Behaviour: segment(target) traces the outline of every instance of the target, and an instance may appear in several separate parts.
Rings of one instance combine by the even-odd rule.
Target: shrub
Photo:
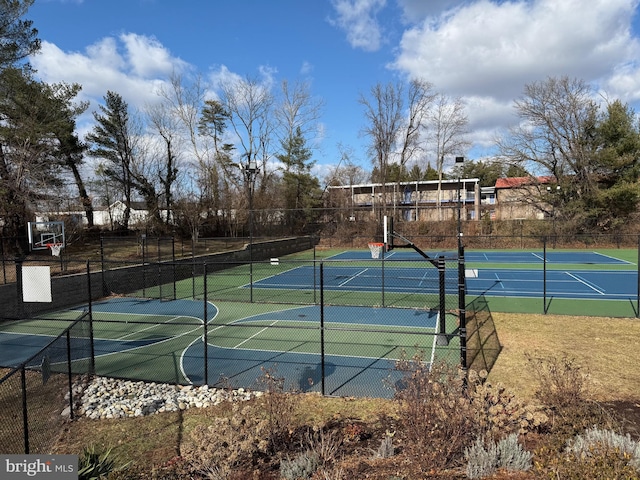
[[[340,436],[340,432],[335,430],[327,431],[323,428],[317,429],[309,429],[306,434],[304,443],[307,447],[307,451],[312,452],[323,466],[333,462],[343,442]]]
[[[258,379],[258,383],[262,385],[265,393],[262,399],[266,416],[266,427],[268,431],[268,436],[269,448],[272,453],[278,450],[283,440],[286,443],[289,439],[287,433],[294,430],[292,423],[298,402],[295,393],[284,391],[284,378],[276,375],[276,368],[268,369],[262,368],[262,376]]]
[[[538,383],[534,396],[544,405],[549,421],[550,433],[557,437],[556,443],[559,448],[563,446],[567,439],[596,424],[611,427],[614,422],[606,410],[589,396],[589,376],[575,360],[565,354],[560,357],[534,357],[527,354],[527,360],[532,372]]]
[[[640,473],[640,442],[634,441],[629,434],[623,436],[610,430],[604,430],[593,427],[568,442],[567,451],[571,454],[581,458],[602,455],[614,455],[619,457],[621,461],[626,461],[628,465],[634,468]]]
[[[485,448],[485,443],[482,438],[478,438],[472,447],[465,449],[465,457],[468,462],[466,472],[468,478],[473,479],[483,478],[492,474],[498,469],[503,468],[512,471],[525,471],[530,469],[532,465],[532,454],[524,450],[518,442],[516,434],[512,434],[507,437],[502,439],[496,443],[491,442],[489,446]]]
[[[538,388],[535,394],[537,399],[547,406],[562,409],[570,408],[577,403],[585,402],[588,398],[588,375],[574,359],[565,354],[560,357],[534,357],[527,353],[526,357],[527,362],[538,384]]]
[[[393,456],[395,452],[393,445],[393,437],[395,432],[393,433],[386,431],[384,436],[378,449],[376,453],[376,458],[389,458]]]
[[[395,398],[399,401],[401,434],[406,441],[406,449],[415,456],[421,457],[425,464],[432,468],[452,466],[461,458],[465,447],[471,444],[475,438],[482,437],[488,440],[498,439],[512,433],[524,433],[538,430],[549,420],[541,407],[530,405],[517,399],[515,395],[502,386],[493,386],[485,381],[487,376],[486,372],[469,371],[467,376],[458,367],[442,363],[430,365],[422,361],[419,355],[409,359],[404,358],[397,362],[396,368],[405,374],[395,393]]]
[[[399,433],[405,441],[405,451],[421,464],[433,468],[446,467],[452,465],[461,459],[464,446],[469,445],[476,436],[477,430],[469,401],[465,394],[465,375],[458,368],[442,363],[430,365],[422,360],[421,355],[408,359],[402,359],[397,362],[396,368],[405,374],[394,394],[399,406]]]
[[[548,418],[541,407],[523,402],[517,398],[515,394],[509,391],[503,385],[493,385],[484,381],[487,375],[486,370],[478,373],[469,370],[468,392],[476,424],[485,438],[492,439],[503,437],[511,433],[518,433],[522,434],[532,431],[540,430],[547,422]]]
[[[266,454],[269,450],[269,437],[270,431],[266,420],[261,417],[260,409],[252,405],[243,405],[235,404],[229,417],[214,417],[209,425],[196,425],[188,436],[183,446],[182,452],[185,459],[194,465],[197,470],[205,470],[213,467],[224,468],[231,468],[249,463],[256,454]]]
[[[103,451],[98,451],[95,446],[84,447],[82,454],[79,459],[79,463],[78,478],[82,480],[91,480],[104,478],[116,469],[116,463],[112,455],[112,450],[108,449]]]
[[[292,460],[288,459],[281,462],[280,467],[280,477],[286,480],[290,480],[309,479],[316,472],[320,464],[318,455],[311,451],[307,451],[302,453]]]

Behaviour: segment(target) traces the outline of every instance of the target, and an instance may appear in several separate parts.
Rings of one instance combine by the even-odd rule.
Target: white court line
[[[241,346],[245,343],[259,335],[263,332],[267,330],[268,328],[273,327],[277,322],[278,324],[279,320],[274,320],[269,326],[264,328],[255,334],[249,337],[232,348],[235,349]]]
[[[340,287],[344,286],[352,280],[362,275],[370,269],[367,268],[356,274],[351,276],[351,277],[346,280],[338,285]]]
[[[607,295],[602,291],[591,284],[587,281],[581,278],[580,277],[569,272],[565,272],[567,275],[579,282],[585,285],[589,288],[593,290],[601,295]]]
[[[633,265],[635,265],[635,263],[620,259],[611,255],[607,255],[599,252],[590,252],[596,255],[601,256],[607,258],[613,259],[624,264]]]
[[[531,255],[540,260],[544,261],[544,257],[534,252],[531,252]]]
[[[500,286],[504,291],[505,287],[503,281],[502,281],[497,273],[494,273],[494,277],[495,276],[497,281],[500,285]]]
[[[426,270],[424,274],[422,277],[419,282],[418,286],[422,286],[424,281],[426,280],[428,276],[428,272]],[[400,278],[402,278],[401,276]]]

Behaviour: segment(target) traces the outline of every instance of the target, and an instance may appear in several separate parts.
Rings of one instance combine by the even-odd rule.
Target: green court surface
[[[223,302],[207,304],[208,320],[206,327],[200,316],[204,310],[204,302],[188,300],[163,301],[128,298],[115,298],[92,304],[92,320],[96,374],[111,377],[184,384],[202,384],[206,378],[209,385],[258,388],[257,381],[268,369],[285,378],[286,388],[308,391],[323,391],[327,394],[363,396],[387,396],[391,394],[388,384],[390,378],[399,379],[400,373],[393,370],[397,359],[418,354],[427,361],[459,361],[460,354],[454,318],[448,319],[447,345],[437,345],[438,313],[432,311],[392,308],[293,306]],[[69,322],[50,318],[32,320],[5,325],[0,335],[0,364],[10,366],[31,355],[54,338]],[[74,353],[73,359],[86,367],[87,348]],[[72,310],[59,313],[59,318],[76,318],[79,312]]]

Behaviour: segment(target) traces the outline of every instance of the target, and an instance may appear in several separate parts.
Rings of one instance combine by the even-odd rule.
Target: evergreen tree
[[[300,128],[297,128],[292,136],[282,142],[283,153],[275,156],[283,163],[283,177],[284,203],[287,212],[286,217],[292,232],[297,233],[304,229],[305,225],[314,219],[313,209],[321,205],[321,191],[319,180],[310,173],[315,162],[311,161],[312,153],[307,147]]]
[[[73,100],[79,91],[80,86],[63,84],[50,85],[34,80],[29,69],[6,68],[0,72],[0,162],[0,214],[3,220],[5,234],[12,236],[21,235],[28,220],[33,217],[32,210],[37,208],[39,199],[53,196],[55,190],[64,186],[64,175],[66,171],[72,171],[82,199],[89,199],[77,166],[81,165],[84,148],[74,133],[76,116],[84,110],[85,105],[73,106]],[[19,250],[25,251],[25,245],[20,245]]]
[[[129,225],[133,188],[133,180],[131,171],[134,158],[133,140],[130,133],[130,119],[128,109],[128,105],[120,95],[109,90],[104,98],[105,104],[99,106],[99,113],[95,111],[93,115],[96,122],[91,133],[86,136],[87,140],[91,145],[90,152],[92,156],[106,160],[103,171],[106,177],[115,181],[120,185],[125,205],[125,210],[122,224],[123,228],[128,229]]]
[[[34,2],[34,0],[0,0],[0,71],[12,66],[38,51],[41,46],[41,41],[37,38],[38,32],[33,26],[33,22],[28,20],[22,20],[23,17]]]

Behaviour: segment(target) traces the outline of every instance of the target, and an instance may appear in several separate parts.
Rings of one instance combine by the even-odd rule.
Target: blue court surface
[[[546,278],[543,270],[478,268],[466,275],[467,295],[477,296],[481,295],[509,297],[540,297],[546,296],[558,298],[624,300],[637,298],[638,272],[629,270],[546,270]],[[425,267],[403,267],[390,261],[383,266],[361,267],[328,265],[324,267],[324,290],[351,292],[380,292],[422,294],[439,294],[439,279],[438,270],[428,262],[424,262]],[[253,283],[253,288],[314,290],[320,287],[319,267],[300,266]],[[458,290],[458,273],[456,268],[448,268],[445,273],[445,288],[447,294],[455,294]]]
[[[466,251],[465,256],[465,262],[492,263],[528,264],[542,264],[545,257],[544,251],[511,251],[507,252],[493,251]],[[597,252],[583,251],[546,251],[546,260],[548,264],[574,264],[607,265],[629,265],[629,262]],[[412,249],[395,249],[385,253],[385,260],[422,260],[422,256]],[[359,251],[348,251],[326,258],[326,260],[371,260],[371,252],[361,250]],[[457,252],[451,251],[427,251],[426,254],[433,258],[440,256],[450,259],[457,257]]]

